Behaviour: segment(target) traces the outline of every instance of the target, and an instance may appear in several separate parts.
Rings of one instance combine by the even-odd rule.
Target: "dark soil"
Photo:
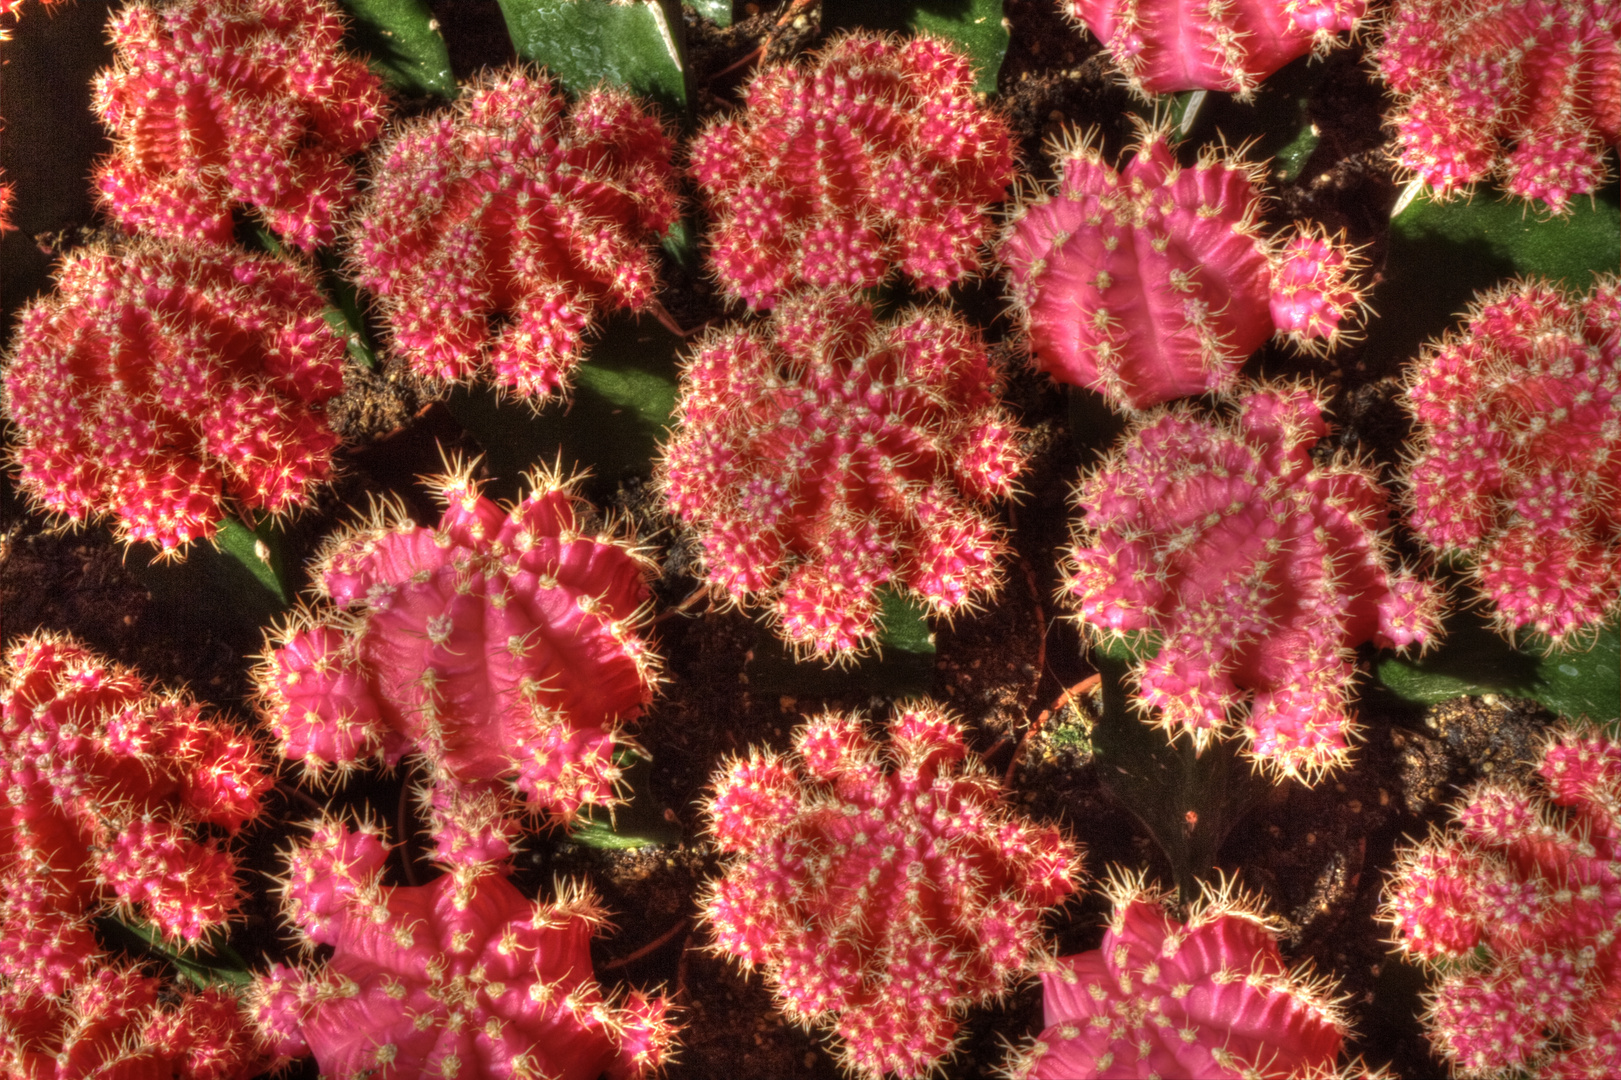
[[[668,679],[637,735],[652,757],[643,810],[682,832],[683,841],[616,853],[533,837],[516,880],[542,894],[556,875],[586,876],[603,894],[620,927],[597,942],[597,965],[607,985],[664,986],[681,1009],[683,1049],[671,1077],[835,1077],[838,1071],[821,1037],[784,1023],[761,980],[708,951],[693,899],[719,863],[704,843],[697,806],[719,762],[754,745],[783,748],[801,718],[832,707],[884,716],[895,692],[854,674],[797,684],[769,661],[776,648],[762,622],[697,600],[691,552],[650,499],[643,476],[600,482],[593,491],[649,537],[661,568],[655,631]],[[1354,767],[1312,789],[1280,784],[1234,827],[1220,847],[1219,868],[1262,896],[1287,923],[1286,953],[1340,979],[1357,1033],[1351,1049],[1407,1078],[1442,1075],[1415,1022],[1422,976],[1388,956],[1378,900],[1397,843],[1421,835],[1472,778],[1523,770],[1550,715],[1519,702],[1468,698],[1420,712],[1370,700],[1361,707],[1362,739]],[[1168,885],[1172,872],[1146,828],[1108,791],[1091,760],[1089,699],[1062,695],[1090,674],[1078,635],[1054,602],[1070,484],[1112,433],[1102,412],[1031,375],[1019,359],[995,282],[958,290],[955,298],[1010,363],[1008,396],[1030,433],[1026,495],[1007,512],[1015,551],[999,601],[937,630],[935,655],[913,679],[962,714],[976,749],[1011,780],[1010,800],[1037,818],[1058,822],[1088,849],[1088,870],[1141,869]],[[72,633],[113,658],[244,719],[251,715],[246,666],[263,645],[260,628],[215,588],[218,557],[200,550],[186,569],[143,566],[145,555],[118,549],[103,528],[53,532],[0,476],[0,632],[6,640],[41,629]],[[6,53],[4,166],[19,192],[18,232],[4,238],[6,328],[22,303],[44,287],[52,254],[83,242],[96,226],[83,181],[102,138],[88,111],[88,77],[108,60],[102,37],[106,0],[79,0],[47,14],[29,10]],[[287,534],[288,563],[299,568],[326,533],[374,495],[394,494],[423,519],[436,513],[415,478],[441,469],[442,453],[482,449],[433,395],[399,371],[356,372],[332,415],[349,441],[342,477]],[[1347,232],[1379,275],[1394,184],[1384,157],[1380,93],[1354,50],[1335,54],[1309,105],[1321,139],[1296,179],[1279,186],[1267,220],[1278,227],[1304,217]],[[1094,43],[1058,16],[1053,0],[1005,0],[1012,41],[1000,78],[1001,100],[1029,168],[1043,175],[1043,143],[1067,129],[1100,125],[1109,154],[1131,140],[1130,99]],[[1308,375],[1330,383],[1335,446],[1390,468],[1407,432],[1390,365],[1353,346],[1322,362],[1268,347],[1251,361],[1252,373]],[[702,115],[733,106],[750,68],[744,61],[768,36],[773,60],[817,44],[818,8],[778,25],[779,5],[768,4],[727,31],[689,20],[689,47]],[[1005,1049],[1040,1029],[1040,987],[1031,982],[967,1019],[962,1048],[946,1077],[995,1076]],[[436,1],[458,79],[513,58],[495,0]],[[664,304],[683,327],[727,316],[702,273],[669,262]],[[233,943],[244,955],[268,960],[286,954],[262,875],[257,874]],[[1105,903],[1089,892],[1048,919],[1061,953],[1097,947]],[[397,808],[409,775],[356,777],[336,800],[414,830]],[[311,811],[306,798],[291,792],[245,840],[249,869],[274,871],[276,835]],[[409,847],[397,872],[434,873]]]

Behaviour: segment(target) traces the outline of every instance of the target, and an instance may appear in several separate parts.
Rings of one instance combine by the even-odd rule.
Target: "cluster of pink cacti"
[[[1485,780],[1468,791],[1456,808],[1453,826],[1401,851],[1387,894],[1386,916],[1398,934],[1397,947],[1410,958],[1438,967],[1440,973],[1425,1021],[1436,1050],[1463,1076],[1605,1077],[1621,1071],[1621,1042],[1617,1038],[1617,993],[1621,988],[1621,950],[1615,932],[1621,906],[1621,746],[1607,733],[1576,729],[1553,734],[1543,751],[1538,771],[1543,791],[1508,781]]]
[[[1407,403],[1415,419],[1417,449],[1407,473],[1413,529],[1442,553],[1466,557],[1500,627],[1509,633],[1533,629],[1562,644],[1584,637],[1621,606],[1621,276],[1606,274],[1584,296],[1539,279],[1510,283],[1478,297],[1463,328],[1428,347],[1407,386]]]
[[[1347,707],[1355,669],[1352,648],[1370,639],[1385,647],[1423,644],[1434,634],[1442,601],[1433,584],[1405,569],[1392,570],[1382,535],[1388,524],[1386,497],[1369,472],[1347,461],[1315,464],[1312,451],[1327,429],[1316,393],[1308,387],[1260,385],[1240,397],[1232,420],[1209,421],[1186,409],[1169,409],[1140,418],[1109,456],[1082,480],[1076,499],[1085,516],[1071,551],[1066,591],[1084,624],[1106,635],[1153,632],[1159,649],[1136,664],[1141,704],[1158,710],[1158,723],[1175,735],[1186,732],[1198,748],[1233,727],[1242,727],[1250,756],[1276,773],[1310,779],[1346,762],[1351,717]]]
[[[637,716],[649,698],[656,659],[636,631],[647,598],[643,563],[624,541],[582,533],[570,485],[545,474],[534,475],[530,493],[507,511],[481,496],[468,468],[434,480],[446,509],[436,529],[418,526],[393,506],[330,538],[316,568],[319,595],[334,606],[298,615],[279,635],[257,675],[267,719],[285,757],[318,774],[331,765],[344,772],[370,758],[393,764],[409,753],[425,758],[446,788],[436,808],[467,829],[479,795],[510,783],[528,810],[564,821],[583,806],[605,806],[617,800],[615,750],[628,742],[621,725]],[[446,842],[454,849],[477,841],[469,837]]]
[[[1397,162],[1443,198],[1490,177],[1518,197],[1543,201],[1555,214],[1569,211],[1572,196],[1594,192],[1608,175],[1607,149],[1621,144],[1621,5],[1613,0],[1501,0],[1487,5],[1467,0],[1404,0],[1393,5],[1374,61],[1400,105],[1391,119],[1400,145]]]
[[[416,372],[434,379],[467,382],[487,366],[498,386],[536,400],[566,389],[586,332],[601,309],[645,309],[653,300],[658,281],[653,242],[680,217],[670,162],[671,145],[656,116],[625,91],[599,87],[570,106],[542,78],[522,69],[510,69],[469,83],[455,109],[402,124],[373,156],[373,184],[357,208],[350,262],[358,283],[381,298],[398,349]],[[492,320],[508,320],[492,338]]]
[[[814,655],[841,657],[868,646],[878,631],[882,589],[908,590],[938,613],[951,614],[996,589],[1002,530],[977,506],[1010,495],[1023,461],[1018,429],[998,400],[998,377],[976,332],[946,311],[926,308],[880,324],[866,303],[836,294],[784,299],[762,331],[744,327],[725,328],[700,341],[686,370],[676,414],[679,426],[667,447],[661,471],[670,509],[699,531],[710,581],[734,601],[768,598],[784,638]]]
[[[337,437],[326,421],[323,405],[341,391],[344,345],[321,316],[325,305],[310,271],[294,263],[233,250],[184,247],[145,238],[114,247],[88,246],[65,259],[57,273],[57,292],[24,308],[4,376],[4,412],[18,430],[12,457],[21,470],[20,486],[44,510],[74,522],[109,515],[121,540],[152,543],[168,554],[215,534],[227,507],[283,514],[307,501],[313,487],[328,478]]]
[[[331,958],[310,970],[277,965],[257,979],[248,1006],[267,1046],[284,1059],[313,1054],[326,1077],[546,1077],[561,1080],[631,1080],[657,1072],[670,1049],[671,1029],[665,1000],[634,994],[618,1006],[605,999],[592,974],[589,940],[607,919],[589,890],[569,886],[551,903],[527,899],[496,864],[462,864],[424,886],[390,886],[382,880],[388,851],[376,829],[325,818],[312,824],[310,838],[291,850],[281,892],[286,912],[305,947],[332,946]]]
[[[380,134],[385,100],[380,80],[363,61],[340,48],[345,22],[330,0],[169,0],[165,4],[132,3],[113,15],[108,26],[117,61],[97,77],[94,109],[115,139],[115,152],[97,168],[95,184],[106,212],[129,229],[174,240],[228,244],[233,234],[232,208],[244,203],[289,242],[307,251],[330,244],[357,184],[347,157],[363,151]]]
[[[773,65],[762,69],[745,90],[746,110],[710,124],[692,143],[689,169],[713,218],[710,262],[725,291],[757,310],[770,309],[792,293],[819,290],[852,291],[879,284],[895,267],[923,288],[942,290],[982,267],[981,248],[991,236],[991,211],[1015,176],[1010,136],[1004,121],[975,100],[970,60],[940,40],[922,37],[901,41],[856,33],[836,40],[807,65]]]
[[[1282,924],[1265,912],[1263,903],[1229,885],[1217,890],[1207,886],[1183,920],[1167,911],[1176,898],[1148,885],[1142,877],[1112,876],[1107,887],[1113,909],[1099,950],[1046,960],[1041,971],[1045,1027],[1008,1071],[1013,1080],[1071,1080],[1096,1077],[1197,1077],[1212,1080],[1291,1080],[1308,1076],[1322,1080],[1368,1075],[1356,1064],[1343,1071],[1336,1067],[1347,1026],[1332,982],[1286,966],[1277,943]]]
[[[874,741],[861,717],[832,713],[817,717],[795,732],[793,756],[751,751],[717,773],[714,797],[705,805],[715,846],[732,857],[724,876],[713,882],[702,905],[719,949],[766,971],[783,1012],[799,1023],[833,1029],[847,1070],[864,1078],[927,1076],[953,1049],[962,1010],[997,997],[1030,968],[1045,911],[1073,892],[1080,869],[1080,851],[1051,826],[1036,826],[1002,806],[1000,786],[965,743],[961,725],[929,701],[898,707],[885,744]]]
[[[1016,208],[998,251],[1009,272],[1010,297],[1030,336],[1035,365],[1059,381],[1094,389],[1118,408],[1140,409],[1192,394],[1230,390],[1245,359],[1275,333],[1308,347],[1335,344],[1360,296],[1350,279],[1357,261],[1341,242],[1315,229],[1295,229],[1287,238],[1264,239],[1258,226],[1262,200],[1256,166],[1207,146],[1191,168],[1181,165],[1165,131],[1145,130],[1128,165],[1118,171],[1103,160],[1096,131],[1056,150],[1057,187],[1037,193]]]
[[[1286,64],[1310,52],[1320,56],[1342,43],[1339,34],[1356,31],[1368,8],[1367,0],[1222,0],[1218,2],[1188,2],[1184,0],[1062,0],[1068,17],[1086,26],[1101,41],[1133,89],[1142,95],[1204,89],[1233,93],[1241,99],[1250,97],[1261,82]]]

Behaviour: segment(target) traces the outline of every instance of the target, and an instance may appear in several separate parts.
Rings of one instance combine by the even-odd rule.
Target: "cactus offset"
[[[1621,1059],[1615,1004],[1621,985],[1621,945],[1614,931],[1621,909],[1621,744],[1597,731],[1566,730],[1550,737],[1539,766],[1544,791],[1505,781],[1484,781],[1467,792],[1455,811],[1455,825],[1399,852],[1383,913],[1399,935],[1397,945],[1408,957],[1437,966],[1442,973],[1431,994],[1425,1023],[1436,1049],[1459,1076],[1598,1077],[1614,1075]]]
[[[602,310],[648,308],[658,287],[654,243],[679,217],[668,140],[657,118],[624,91],[607,86],[592,90],[570,108],[535,72],[513,69],[483,76],[464,87],[456,108],[403,123],[372,157],[372,186],[357,208],[350,260],[357,281],[380,297],[397,349],[419,375],[452,382],[468,382],[487,367],[498,386],[535,401],[566,390],[586,332]]]
[[[315,571],[316,589],[332,606],[297,616],[281,633],[256,674],[265,712],[284,754],[317,774],[334,764],[343,772],[372,757],[393,765],[407,753],[420,754],[455,791],[445,794],[445,808],[495,792],[489,781],[509,781],[531,810],[563,821],[582,806],[611,804],[619,776],[613,750],[629,743],[621,724],[637,717],[650,697],[656,660],[637,632],[647,597],[643,560],[622,541],[582,533],[570,485],[544,473],[533,476],[531,493],[507,510],[484,498],[467,468],[434,481],[447,508],[437,528],[419,527],[394,506],[329,539]]]
[[[699,531],[710,582],[734,602],[770,601],[783,637],[806,652],[842,659],[869,645],[878,631],[880,591],[888,587],[907,591],[946,616],[993,592],[999,582],[998,559],[1006,548],[1000,528],[978,505],[1010,494],[1023,461],[1018,430],[999,402],[997,377],[977,333],[949,313],[927,308],[879,325],[866,305],[852,298],[831,294],[790,298],[781,304],[764,330],[733,326],[703,338],[686,368],[676,414],[680,426],[666,448],[660,475],[672,511]]]
[[[1408,385],[1406,402],[1417,423],[1416,450],[1407,473],[1414,531],[1443,553],[1465,556],[1481,593],[1492,603],[1497,624],[1507,634],[1534,629],[1561,646],[1582,640],[1621,606],[1621,276],[1603,274],[1584,297],[1542,280],[1512,282],[1478,297],[1461,332],[1449,334],[1427,348]]]
[[[1183,922],[1166,911],[1175,898],[1134,877],[1112,875],[1107,887],[1113,910],[1100,950],[1047,960],[1042,971],[1045,1029],[1008,1069],[1011,1080],[1095,1080],[1102,1077],[1197,1077],[1212,1080],[1326,1080],[1367,1074],[1335,1067],[1347,1027],[1331,982],[1286,967],[1276,942],[1282,923],[1266,914],[1260,901],[1228,886],[1218,890],[1206,885]]]
[[[58,292],[25,308],[4,373],[4,410],[18,430],[13,459],[21,471],[19,485],[41,509],[75,522],[107,514],[121,540],[156,544],[164,555],[181,554],[191,541],[214,536],[228,499],[238,507],[283,514],[310,502],[313,488],[329,476],[337,437],[326,421],[323,405],[342,390],[344,346],[321,316],[325,305],[308,270],[294,263],[224,248],[184,249],[148,239],[120,247],[83,249],[68,257],[57,271]]]
[[[711,264],[726,294],[764,311],[795,292],[829,289],[852,292],[881,283],[895,267],[921,287],[940,290],[980,270],[982,246],[992,237],[988,210],[1001,200],[1015,173],[1009,132],[1003,121],[975,99],[970,60],[942,41],[924,36],[907,40],[855,33],[838,39],[805,65],[767,65],[745,90],[747,108],[739,115],[714,121],[693,141],[689,165],[712,217]]]
[[[170,0],[162,4],[133,3],[116,12],[108,27],[118,59],[96,79],[94,109],[115,139],[115,152],[98,167],[94,181],[104,208],[126,228],[179,241],[232,242],[232,207],[245,203],[287,241],[306,251],[329,244],[355,190],[356,174],[344,158],[362,151],[380,132],[385,102],[380,79],[341,47],[345,21],[338,6],[325,0]]]
[[[890,724],[887,748],[873,741],[859,717],[825,713],[797,731],[794,756],[758,753],[733,761],[715,776],[715,795],[705,806],[716,845],[732,857],[724,876],[709,886],[703,905],[719,950],[766,972],[784,1014],[805,1026],[836,1031],[844,1066],[860,1078],[928,1076],[952,1050],[963,1009],[995,999],[1027,970],[1040,941],[1042,914],[1073,892],[1080,852],[1053,827],[1033,825],[1002,805],[1000,786],[964,743],[961,725],[927,701],[904,707]]]
[[[151,693],[136,674],[110,664],[70,639],[38,634],[13,645],[0,672],[0,910],[0,972],[51,995],[75,982],[95,942],[76,921],[112,902],[149,920],[166,936],[192,942],[224,924],[237,907],[236,858],[200,833],[209,826],[232,833],[259,814],[261,796],[272,783],[251,740],[222,722],[203,718],[197,705],[180,696]]]
[[[1066,589],[1082,623],[1103,634],[1155,631],[1161,642],[1158,653],[1136,664],[1141,706],[1158,711],[1158,723],[1174,735],[1187,731],[1198,748],[1231,729],[1243,728],[1249,756],[1272,771],[1312,781],[1345,762],[1351,721],[1345,705],[1356,675],[1352,649],[1369,640],[1386,647],[1425,643],[1434,635],[1441,599],[1433,585],[1405,570],[1390,571],[1381,534],[1387,525],[1386,496],[1369,472],[1345,461],[1314,465],[1311,450],[1327,430],[1319,402],[1309,388],[1262,385],[1240,397],[1234,419],[1210,422],[1181,407],[1143,416],[1077,490],[1077,504],[1086,515],[1072,546]]]
[[[1062,7],[1071,19],[1086,26],[1102,43],[1131,86],[1140,96],[1200,89],[1228,92],[1248,100],[1260,82],[1293,60],[1310,52],[1319,57],[1343,43],[1340,33],[1356,30],[1368,7],[1366,0],[1064,0]]]
[[[998,252],[1009,269],[1012,303],[1031,337],[1036,365],[1060,381],[1095,389],[1117,408],[1141,409],[1183,396],[1230,389],[1244,360],[1274,333],[1306,349],[1332,348],[1361,299],[1351,280],[1361,263],[1339,238],[1299,227],[1269,241],[1257,232],[1262,202],[1257,166],[1207,147],[1193,167],[1180,166],[1164,131],[1144,131],[1130,163],[1117,171],[1103,161],[1095,132],[1055,148],[1059,184],[1024,201],[1015,211]]]
[[[1621,145],[1621,8],[1617,0],[1498,0],[1487,5],[1468,0],[1401,0],[1393,5],[1374,59],[1399,104],[1390,121],[1397,131],[1399,164],[1443,198],[1490,177],[1519,198],[1541,200],[1555,213],[1569,212],[1572,196],[1594,192],[1608,175],[1607,148]]]
[[[249,999],[266,1046],[289,1058],[313,1053],[324,1076],[344,1080],[458,1076],[595,1080],[605,1073],[613,1080],[630,1080],[657,1072],[669,1051],[672,1029],[663,999],[633,994],[621,1006],[608,1003],[593,976],[589,940],[606,919],[587,888],[561,885],[555,902],[531,902],[492,864],[466,864],[424,886],[394,887],[381,881],[387,851],[376,831],[325,819],[314,824],[311,838],[291,851],[282,890],[286,913],[307,946],[332,945],[331,960],[301,971],[279,965],[257,980]]]

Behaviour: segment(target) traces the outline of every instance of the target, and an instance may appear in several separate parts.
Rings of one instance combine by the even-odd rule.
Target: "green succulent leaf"
[[[677,115],[686,116],[691,109],[685,55],[684,21],[676,0],[633,0],[617,3],[606,0],[499,0],[513,44],[521,58],[540,64],[572,94],[578,95],[604,81],[653,99]]]
[[[455,98],[457,90],[446,45],[426,0],[340,0],[353,18],[351,35],[357,47],[370,54],[373,66],[393,88],[408,94]]]
[[[976,74],[975,90],[987,94],[995,93],[998,75],[1008,47],[1009,33],[1005,24],[1002,0],[823,0],[823,26],[832,29],[854,29],[883,30],[901,33],[925,32],[948,40],[970,55]]]
[[[623,771],[623,785],[629,789],[621,792],[627,801],[616,806],[611,813],[605,810],[589,808],[582,809],[568,829],[568,842],[586,847],[610,850],[622,850],[677,844],[682,838],[682,829],[672,818],[664,815],[662,805],[651,792],[651,759],[642,753],[620,750],[613,757]]]
[[[1331,70],[1330,66],[1309,56],[1298,58],[1265,80],[1249,102],[1240,102],[1230,94],[1208,93],[1185,136],[1198,145],[1224,140],[1229,146],[1247,145],[1246,159],[1270,163],[1267,176],[1271,182],[1293,182],[1320,141],[1320,135],[1310,116],[1310,101]],[[1194,91],[1176,96],[1179,103],[1193,96]],[[1183,119],[1173,111],[1173,123]]]
[[[145,921],[125,919],[110,915],[96,918],[97,929],[107,937],[138,953],[143,953],[173,968],[177,975],[201,989],[216,986],[230,988],[245,987],[251,983],[252,975],[247,962],[228,942],[228,935],[221,929],[206,935],[197,945],[189,946],[166,939],[156,927]]]
[[[688,0],[692,5],[699,15],[710,20],[722,28],[731,26],[733,21],[733,5],[732,0]]]
[[[1524,635],[1517,649],[1492,630],[1475,611],[1465,609],[1449,618],[1448,635],[1440,649],[1423,658],[1385,657],[1374,666],[1375,681],[1387,692],[1407,703],[1429,705],[1458,696],[1494,693],[1531,699],[1564,716],[1606,722],[1621,718],[1621,619],[1613,620],[1599,630],[1589,646],[1557,651],[1537,635]]]
[[[281,535],[271,527],[268,518],[251,527],[235,517],[227,517],[219,527],[215,541],[221,553],[241,566],[249,577],[273,597],[276,603],[283,607],[289,605],[296,590],[290,585]]]
[[[928,694],[934,691],[935,641],[923,607],[908,597],[891,589],[883,593],[878,652],[838,666],[814,660],[797,660],[791,649],[770,632],[765,632],[750,653],[746,668],[750,688],[769,693],[842,697],[876,694],[897,698]]]

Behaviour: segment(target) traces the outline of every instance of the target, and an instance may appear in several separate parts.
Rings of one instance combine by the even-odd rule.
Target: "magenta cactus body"
[[[372,157],[372,186],[356,209],[350,264],[360,284],[380,297],[397,349],[421,376],[453,382],[469,381],[487,367],[497,386],[533,400],[566,390],[586,332],[603,310],[647,308],[657,291],[656,239],[679,219],[671,162],[671,145],[656,117],[625,92],[608,86],[592,90],[571,107],[535,72],[512,69],[483,76],[464,87],[455,109],[405,122]]]
[[[554,903],[529,901],[494,865],[464,866],[423,886],[395,887],[382,883],[381,870],[388,853],[376,832],[325,819],[315,824],[310,840],[291,851],[283,893],[286,912],[307,946],[332,945],[331,959],[307,971],[278,966],[257,981],[249,1002],[266,1044],[289,1058],[313,1053],[324,1076],[349,1080],[423,1077],[582,1080],[627,1080],[656,1073],[669,1049],[671,1034],[664,1001],[634,994],[620,1006],[607,1002],[593,976],[589,940],[606,919],[585,887],[566,887]]]
[[[615,802],[614,748],[628,743],[621,724],[636,717],[650,697],[656,660],[636,631],[647,599],[643,561],[622,541],[582,533],[569,484],[536,474],[529,495],[507,510],[484,498],[466,470],[435,481],[447,509],[436,529],[418,526],[393,507],[329,539],[316,569],[317,592],[332,605],[298,618],[281,632],[257,674],[267,718],[284,754],[317,774],[330,764],[345,770],[370,757],[393,764],[409,753],[420,754],[455,791],[444,797],[453,802],[489,791],[492,781],[510,781],[530,809],[563,821],[582,806]]]
[[[95,941],[78,920],[112,902],[149,920],[165,935],[191,943],[224,924],[237,907],[236,860],[215,838],[200,838],[206,826],[233,833],[259,813],[261,796],[272,783],[250,738],[219,721],[204,719],[197,705],[180,696],[152,693],[136,674],[116,667],[70,639],[41,635],[17,641],[0,670],[0,938],[0,973],[51,996],[76,983]]]
[[[1484,781],[1470,790],[1456,808],[1454,825],[1402,850],[1387,890],[1385,914],[1398,935],[1398,947],[1408,957],[1438,966],[1443,974],[1434,985],[1425,1022],[1437,1052],[1465,1078],[1516,1074],[1538,1078],[1612,1075],[1620,1061],[1621,948],[1614,931],[1621,905],[1621,744],[1597,731],[1566,730],[1551,737],[1540,762],[1541,791],[1503,781]]]
[[[936,612],[947,615],[994,591],[1000,578],[996,562],[1005,549],[1000,527],[979,507],[1010,494],[1024,459],[1017,429],[999,402],[997,376],[975,331],[942,310],[913,311],[881,325],[864,303],[840,294],[786,299],[763,328],[729,327],[703,338],[685,371],[676,414],[680,426],[667,447],[660,471],[671,510],[699,531],[709,582],[737,602],[769,601],[785,639],[816,656],[844,657],[867,646],[877,633],[882,588],[906,589]]]
[[[114,14],[108,27],[118,59],[96,79],[94,109],[115,139],[115,152],[98,167],[94,182],[105,210],[128,229],[180,241],[232,242],[232,207],[245,203],[289,242],[306,251],[329,244],[355,190],[355,172],[345,159],[365,149],[380,132],[385,101],[379,77],[340,47],[345,25],[337,5],[323,0],[170,0],[160,4],[133,3]]]
[[[1166,911],[1173,898],[1135,878],[1115,878],[1109,883],[1113,912],[1099,950],[1048,960],[1042,973],[1045,1028],[1008,1070],[1013,1080],[1097,1080],[1104,1078],[1198,1077],[1213,1080],[1325,1080],[1352,1075],[1335,1068],[1347,1025],[1334,999],[1332,983],[1287,968],[1277,943],[1281,923],[1266,914],[1260,902],[1230,888],[1204,891],[1183,922]]]
[[[1621,276],[1601,275],[1585,296],[1539,280],[1510,283],[1478,297],[1462,329],[1429,346],[1407,385],[1407,403],[1417,423],[1417,449],[1408,469],[1414,531],[1443,553],[1461,556],[1470,563],[1478,588],[1493,606],[1496,623],[1506,633],[1534,629],[1561,645],[1580,640],[1621,605]]]
[[[1256,166],[1206,148],[1193,168],[1180,166],[1164,132],[1146,131],[1128,164],[1118,171],[1104,162],[1094,133],[1058,149],[1059,184],[1019,205],[1000,244],[999,256],[1009,269],[1011,300],[1029,332],[1036,366],[1060,381],[1095,389],[1117,408],[1143,409],[1175,398],[1231,388],[1245,359],[1275,333],[1307,348],[1333,347],[1361,299],[1351,280],[1359,263],[1340,241],[1307,229],[1269,242],[1257,230],[1262,201]]]
[[[998,997],[1026,970],[1041,938],[1041,916],[1073,891],[1080,852],[1053,827],[1033,825],[1001,805],[1000,786],[963,742],[961,725],[926,700],[902,709],[890,725],[887,748],[875,742],[858,716],[820,715],[796,732],[792,757],[752,751],[717,773],[714,796],[706,806],[715,844],[732,858],[723,877],[709,885],[703,906],[718,949],[766,972],[781,1008],[795,1022],[836,1032],[845,1068],[862,1078],[927,1076],[952,1049],[962,1010]]]
[[[838,39],[805,64],[764,66],[745,90],[747,107],[741,114],[712,122],[692,143],[689,167],[712,218],[711,264],[725,292],[758,311],[772,308],[789,294],[810,290],[855,291],[878,284],[896,267],[921,287],[939,290],[980,270],[982,246],[992,237],[989,212],[1014,178],[1014,159],[1007,125],[974,97],[971,61],[943,41],[925,36],[904,40],[854,33]]]
[[[1141,96],[1201,89],[1228,92],[1247,100],[1263,80],[1293,60],[1310,52],[1320,56],[1344,42],[1338,35],[1355,30],[1368,9],[1366,0],[1229,0],[1220,4],[1201,0],[1064,0],[1063,9],[1072,19],[1086,26],[1099,39],[1135,91]]]
[[[107,514],[122,541],[154,543],[165,554],[180,554],[191,541],[213,536],[230,500],[235,507],[283,514],[308,503],[315,486],[327,479],[338,438],[325,419],[324,404],[342,390],[344,345],[321,317],[325,304],[309,271],[298,264],[224,248],[181,249],[161,241],[136,241],[124,247],[83,249],[63,260],[54,294],[25,308],[4,375],[4,410],[18,430],[13,459],[20,468],[19,486],[42,509],[75,522]]]
[[[1621,145],[1621,9],[1617,0],[1499,0],[1488,5],[1467,0],[1401,0],[1393,5],[1374,59],[1399,104],[1391,119],[1400,145],[1397,162],[1443,198],[1490,177],[1519,198],[1542,200],[1555,214],[1569,211],[1572,196],[1594,192],[1607,177],[1606,148]]]
[[[1158,634],[1159,651],[1134,667],[1141,701],[1173,735],[1186,731],[1200,749],[1215,736],[1241,727],[1249,756],[1276,773],[1312,781],[1345,761],[1351,720],[1345,705],[1356,676],[1352,648],[1370,640],[1384,647],[1427,643],[1434,635],[1441,599],[1434,585],[1406,570],[1390,570],[1382,534],[1388,523],[1386,496],[1369,472],[1345,461],[1314,465],[1312,449],[1327,430],[1316,395],[1307,387],[1261,385],[1239,398],[1233,419],[1209,421],[1182,407],[1142,417],[1077,489],[1077,505],[1086,514],[1069,554],[1068,595],[1083,623],[1104,635],[1148,631]]]

